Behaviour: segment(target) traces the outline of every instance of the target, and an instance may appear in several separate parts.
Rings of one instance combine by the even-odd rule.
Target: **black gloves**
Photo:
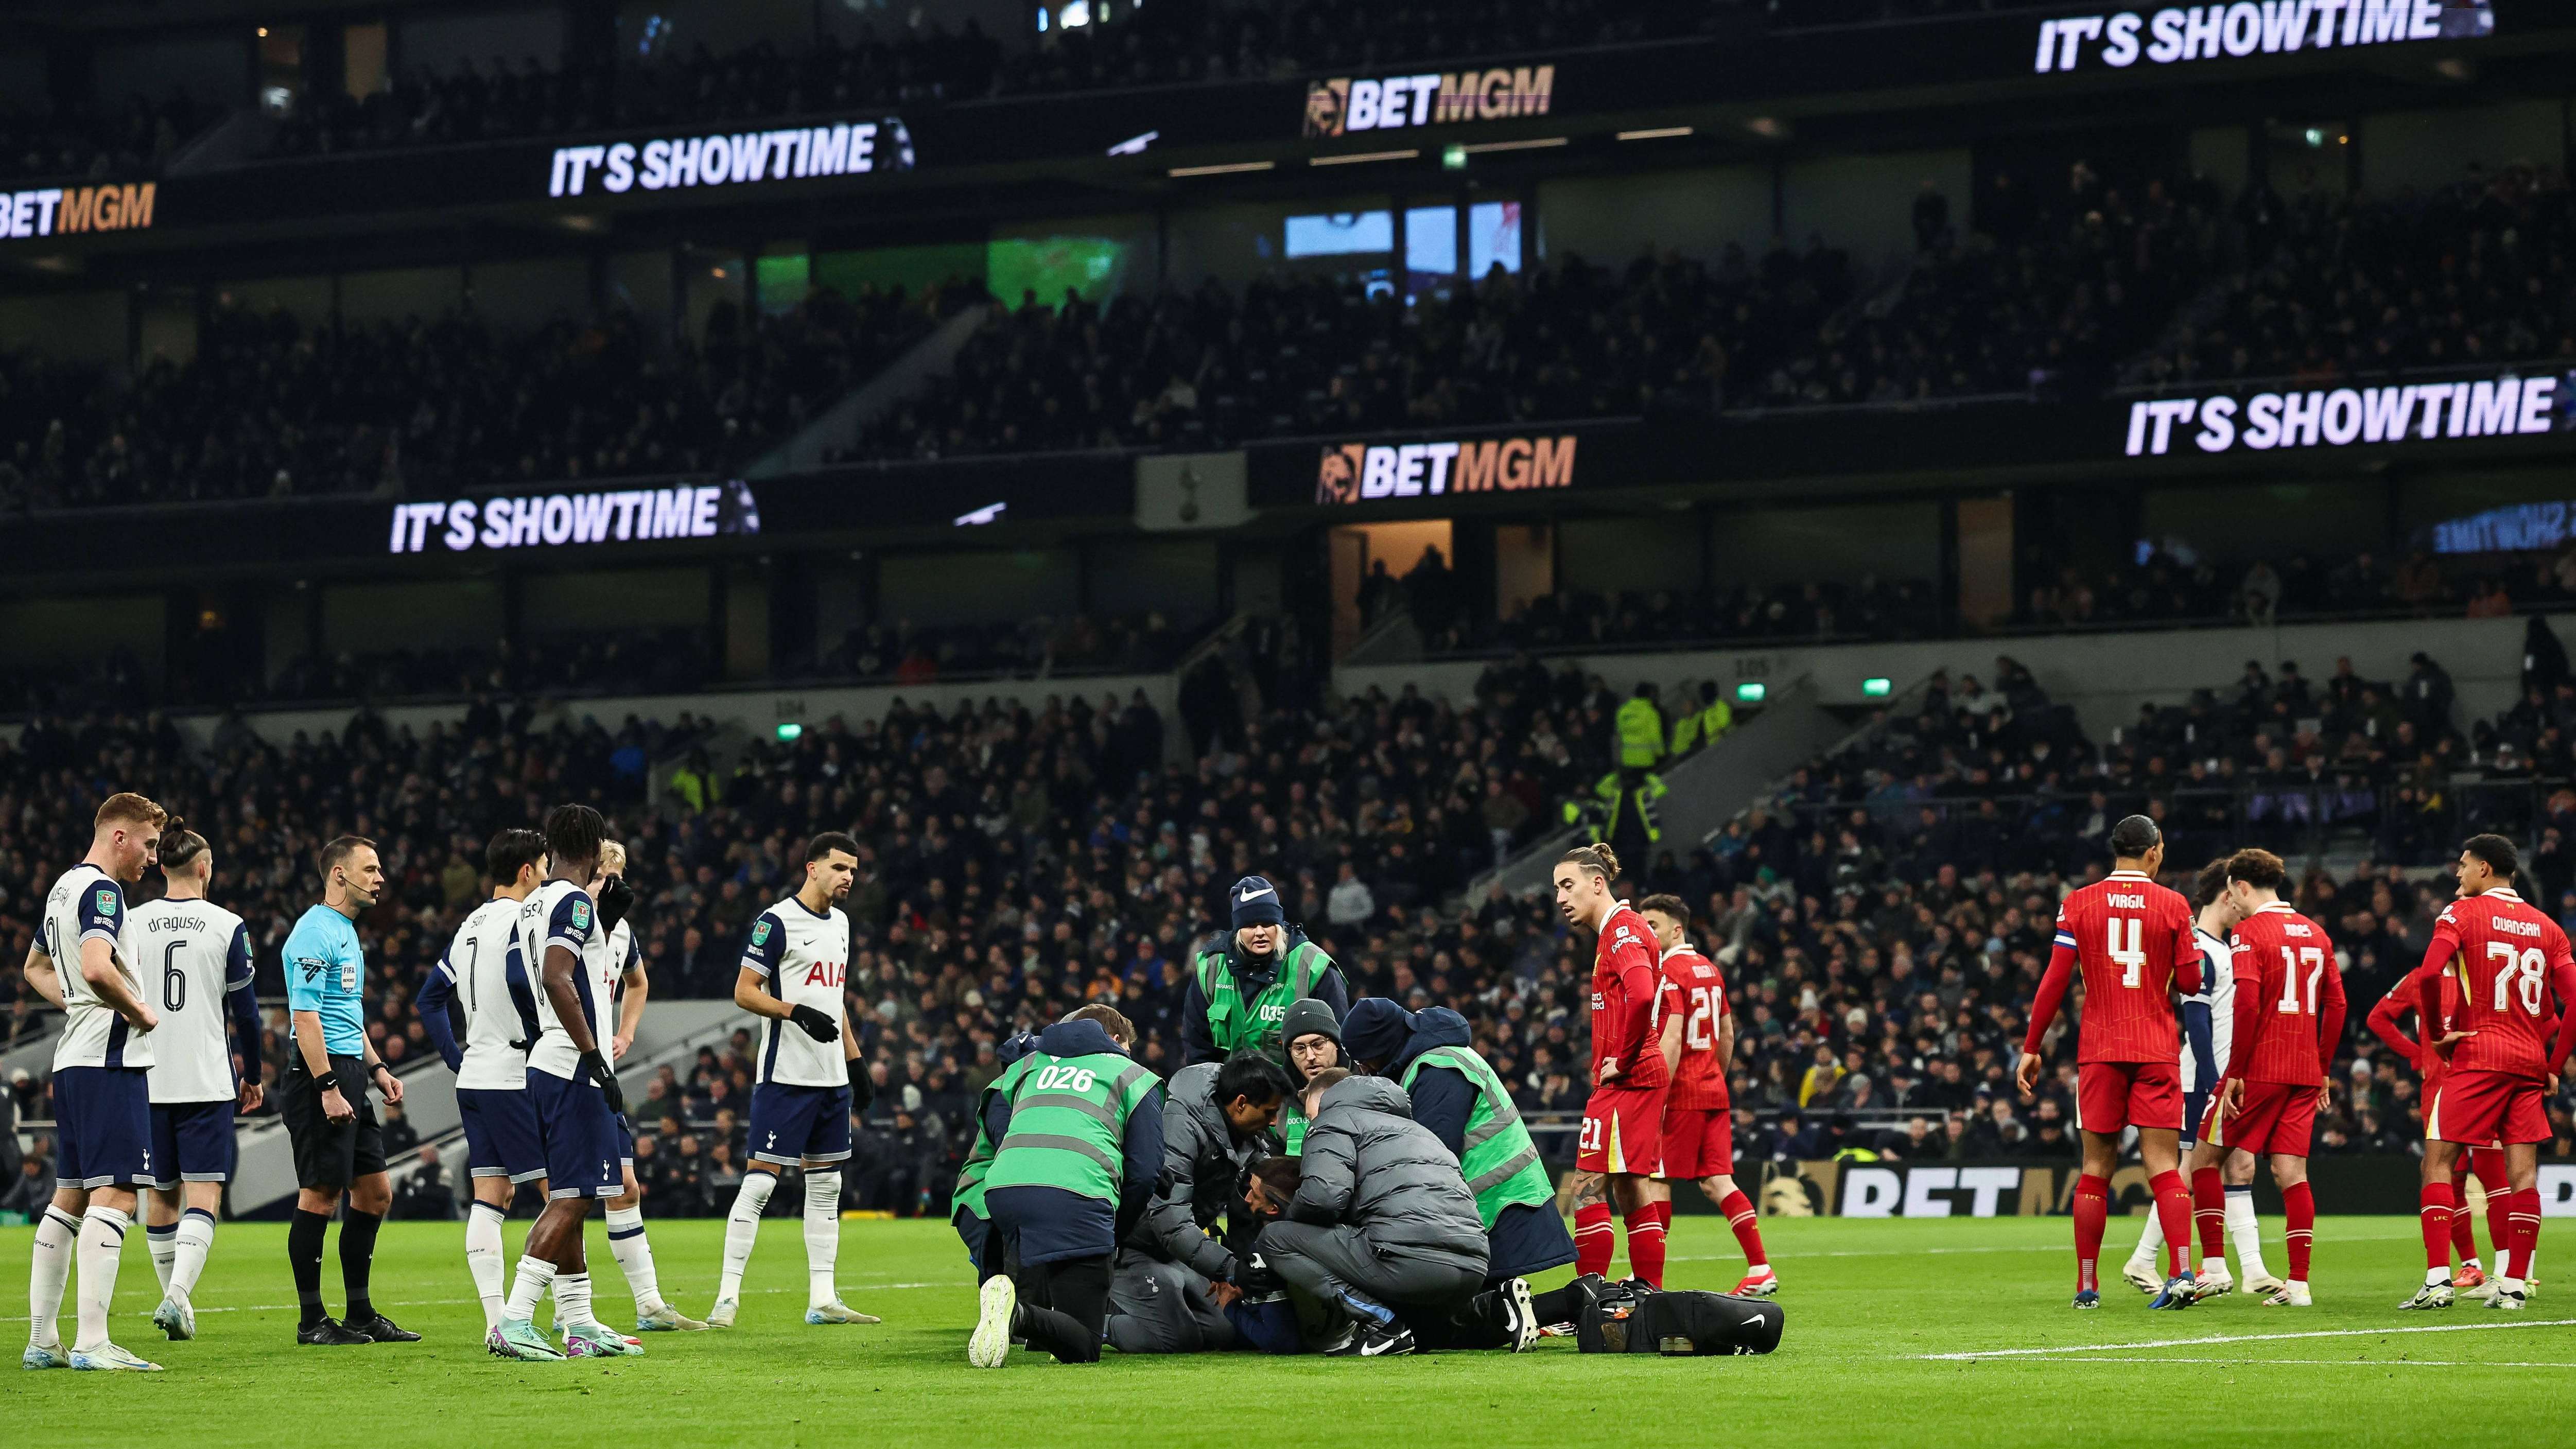
[[[874,1085],[867,1071],[864,1060],[850,1062],[850,1083],[853,1095],[851,1111],[855,1114],[865,1113],[873,1102]]]
[[[597,911],[602,932],[611,931],[629,914],[636,902],[636,893],[622,876],[609,876],[598,893]]]
[[[599,1086],[612,1115],[623,1115],[626,1107],[622,1089],[600,1050],[595,1048],[581,1055],[579,1065]]]
[[[788,1019],[818,1042],[836,1041],[840,1034],[840,1024],[834,1017],[813,1006],[800,1004],[792,1006]]]

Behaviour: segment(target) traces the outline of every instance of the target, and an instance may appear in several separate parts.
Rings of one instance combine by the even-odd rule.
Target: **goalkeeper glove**
[[[603,885],[597,900],[598,916],[602,931],[613,931],[630,913],[638,899],[636,893],[622,876],[609,876]]]
[[[791,1008],[789,1020],[804,1030],[810,1037],[819,1042],[837,1041],[840,1033],[839,1021],[812,1005],[798,1004]]]
[[[627,1109],[621,1086],[600,1051],[595,1048],[580,1055],[579,1065],[599,1086],[612,1115],[622,1115]]]

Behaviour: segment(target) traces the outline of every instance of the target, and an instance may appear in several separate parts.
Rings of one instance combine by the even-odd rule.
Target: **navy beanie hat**
[[[1267,878],[1252,874],[1237,882],[1230,893],[1232,925],[1238,929],[1251,925],[1284,923],[1284,913],[1278,891]]]

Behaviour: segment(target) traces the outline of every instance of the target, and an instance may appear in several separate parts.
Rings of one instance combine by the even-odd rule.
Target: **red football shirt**
[[[2137,872],[2113,872],[2101,881],[2074,891],[2062,903],[2057,922],[2057,946],[2073,952],[2086,990],[2078,1043],[2078,1062],[2173,1063],[2179,1060],[2179,1041],[2172,995],[2178,984],[2186,992],[2198,990],[2200,953],[2195,934],[2195,915],[2185,897]]]
[[[1660,1052],[1658,944],[1647,925],[1633,909],[1622,902],[1602,922],[1597,940],[1591,1007],[1592,1081],[1599,1086],[1623,1089],[1650,1090],[1666,1087],[1669,1077]],[[1618,1074],[1605,1084],[1600,1079],[1600,1068],[1605,1061],[1618,1062]]]
[[[2459,997],[2449,1027],[2474,1033],[2455,1046],[2450,1069],[2495,1071],[2544,1080],[2551,1076],[2555,1052],[2563,1052],[2568,1031],[2563,1023],[2554,1048],[2549,1027],[2553,994],[2562,1009],[2576,998],[2576,960],[2571,960],[2568,938],[2558,924],[2507,889],[2499,888],[2453,902],[2440,916],[2424,962],[2439,963],[2459,981]],[[2429,985],[2418,990],[2426,999],[2418,1008],[2425,1017],[2441,1008]]]
[[[2333,947],[2324,930],[2283,902],[2273,901],[2241,921],[2232,934],[2232,969],[2236,987],[2237,1034],[2231,1053],[2230,1075],[2254,1081],[2312,1088],[2322,1080],[2345,1014],[2345,998]]]
[[[2417,1065],[2426,1096],[2436,1090],[2450,1067],[2438,1054],[2426,1050],[2426,1041],[2438,1040],[2458,1010],[2459,986],[2446,961],[2421,964],[2400,981],[2368,1014],[2367,1023],[2381,1039]],[[2442,1019],[2428,1024],[2420,1019],[2421,988],[2429,982],[2435,985]],[[2409,1038],[2397,1025],[2399,1018],[2410,1012],[2420,1013],[2415,1037]]]
[[[1726,1110],[1730,1105],[1726,1072],[1717,1055],[1719,1033],[1728,1011],[1726,987],[1718,967],[1686,943],[1661,954],[1661,1017],[1667,1020],[1677,1017],[1683,1022],[1682,1051],[1674,1070],[1667,1105],[1669,1109],[1699,1111]]]

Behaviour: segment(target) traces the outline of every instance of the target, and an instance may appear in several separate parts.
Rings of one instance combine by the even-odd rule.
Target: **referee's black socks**
[[[370,1297],[370,1274],[373,1251],[383,1216],[350,1209],[344,1205],[341,1224],[340,1255],[347,1298],[347,1306],[343,1321],[352,1325],[368,1323],[375,1316]]]
[[[300,1327],[311,1328],[327,1316],[323,1308],[320,1285],[322,1252],[329,1221],[328,1215],[299,1209],[292,1214],[288,1239],[288,1252],[299,1300]]]

